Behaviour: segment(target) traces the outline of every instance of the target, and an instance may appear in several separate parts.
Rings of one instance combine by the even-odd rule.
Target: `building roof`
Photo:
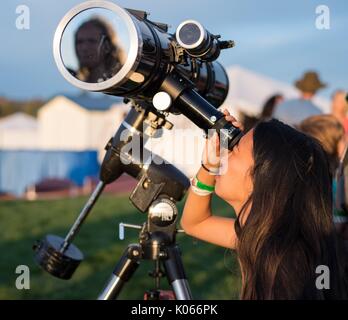
[[[38,124],[36,118],[22,112],[17,112],[15,113],[10,115],[2,118],[0,120],[0,129],[22,130],[25,129],[36,129]]]
[[[77,104],[83,108],[92,111],[105,111],[111,108],[112,105],[122,103],[123,98],[108,95],[101,93],[91,93],[83,92],[80,94],[60,94],[60,96],[63,96]]]

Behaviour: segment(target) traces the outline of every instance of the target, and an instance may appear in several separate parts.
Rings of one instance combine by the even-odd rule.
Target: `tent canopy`
[[[287,99],[299,97],[299,91],[293,86],[287,83],[276,80],[264,75],[260,74],[237,65],[226,68],[229,79],[229,92],[223,106],[236,112],[242,111],[249,115],[256,115],[260,113],[263,105],[269,97],[275,94],[282,94]],[[312,101],[319,106],[324,112],[328,112],[330,103],[327,99],[317,95]]]

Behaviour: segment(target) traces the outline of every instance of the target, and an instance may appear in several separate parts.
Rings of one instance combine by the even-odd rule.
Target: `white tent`
[[[24,114],[16,114],[0,120],[0,148],[22,149],[59,150],[69,151],[97,150],[99,154],[99,160],[102,160],[105,152],[104,148],[107,142],[117,129],[123,120],[125,114],[129,109],[128,105],[123,104],[121,100],[113,99],[105,95],[97,94],[95,98],[92,94],[83,94],[79,96],[58,95],[46,103],[39,111],[37,120]],[[221,108],[228,108],[237,118],[240,111],[252,115],[259,114],[263,103],[273,94],[280,93],[289,98],[298,96],[297,90],[292,86],[238,66],[232,66],[227,68],[230,84],[229,92],[225,102]],[[174,124],[174,128],[169,131],[164,129],[162,138],[152,139],[147,143],[146,147],[158,154],[176,166],[188,175],[194,174],[200,165],[202,150],[204,143],[202,136],[202,130],[198,128],[188,119],[181,115],[169,115],[168,120]],[[329,102],[322,98],[316,98],[315,102],[326,112],[329,107]]]
[[[226,107],[237,115],[241,111],[249,115],[256,115],[260,113],[262,106],[268,98],[277,93],[281,94],[287,99],[299,97],[299,93],[297,89],[291,85],[271,78],[236,65],[227,68],[227,72],[230,82],[228,95],[222,107]],[[319,96],[316,96],[313,101],[325,112],[329,112],[329,101]]]
[[[58,95],[49,101],[40,108],[37,119],[23,113],[16,113],[0,119],[0,149],[21,150],[40,150],[73,151],[98,150],[100,160],[104,153],[104,148],[107,142],[114,133],[123,119],[125,114],[129,107],[122,103],[120,99],[114,99],[100,95],[96,98],[89,94],[84,94],[77,96],[72,96]]]
[[[38,147],[38,135],[37,137],[38,124],[37,119],[22,112],[18,112],[0,119],[0,149],[6,149],[10,150],[17,149],[34,149]]]
[[[98,150],[101,154],[107,142],[114,133],[123,119],[124,114],[129,107],[121,103],[112,103],[106,104],[100,101],[100,105],[98,99],[91,99],[95,104],[95,109],[88,106],[86,96],[80,103],[79,98],[75,99],[60,95],[55,97],[42,107],[38,113],[40,148],[46,150],[73,150],[77,151],[90,150]]]

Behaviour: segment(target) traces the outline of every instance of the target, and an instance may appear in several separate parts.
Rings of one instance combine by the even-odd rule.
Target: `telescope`
[[[163,113],[183,114],[200,128],[207,132],[210,129],[216,130],[220,136],[221,145],[231,150],[242,136],[242,132],[225,119],[224,114],[217,109],[227,97],[229,83],[224,67],[216,61],[222,49],[234,47],[234,41],[220,41],[220,35],[213,35],[195,20],[187,20],[181,23],[174,34],[168,33],[168,24],[150,21],[147,12],[122,8],[114,3],[105,1],[87,1],[71,9],[64,17],[57,28],[54,38],[54,57],[59,70],[66,80],[78,88],[122,97],[152,104],[157,110]]]
[[[106,186],[125,173],[139,181],[128,199],[141,213],[147,213],[147,221],[141,225],[120,224],[120,238],[124,237],[124,227],[140,230],[138,243],[129,244],[117,263],[111,277],[97,299],[104,300],[116,299],[125,285],[132,277],[143,259],[155,261],[155,268],[150,274],[155,280],[155,288],[145,293],[144,298],[148,300],[161,300],[165,299],[192,300],[192,295],[181,258],[181,251],[176,243],[176,236],[181,230],[177,230],[178,212],[176,202],[181,201],[190,186],[189,179],[179,170],[144,147],[147,138],[155,136],[161,128],[171,129],[174,125],[167,120],[168,113],[184,115],[206,132],[211,129],[216,130],[220,136],[220,142],[223,147],[232,149],[242,136],[242,132],[231,124],[218,109],[225,99],[228,91],[228,80],[225,70],[216,60],[223,49],[233,47],[233,41],[220,41],[220,36],[211,34],[196,20],[188,20],[181,23],[174,34],[169,34],[167,24],[150,21],[147,12],[122,8],[112,2],[102,1],[88,1],[76,6],[67,13],[58,26],[54,38],[54,57],[60,71],[67,81],[80,89],[123,97],[126,103],[131,102],[130,110],[114,135],[105,146],[106,153],[101,165],[100,180],[65,237],[47,235],[33,246],[36,262],[50,274],[61,279],[70,279],[83,259],[83,254],[72,242]],[[165,274],[173,290],[168,292],[160,291],[160,280]],[[139,140],[138,148],[131,144]]]

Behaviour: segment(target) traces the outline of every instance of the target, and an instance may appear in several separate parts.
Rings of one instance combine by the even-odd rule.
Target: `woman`
[[[325,154],[320,145],[304,134],[276,120],[265,122],[261,122],[253,129],[246,133],[228,155],[220,158],[220,168],[223,174],[215,176],[210,173],[216,170],[209,158],[205,159],[189,191],[181,221],[181,225],[187,233],[197,238],[228,248],[236,250],[241,270],[242,278],[241,299],[339,299],[347,297],[344,268],[339,259],[339,248],[332,219],[331,175]],[[212,214],[210,207],[210,192],[214,189],[216,194],[232,206],[237,214],[237,219],[216,216]],[[330,271],[330,289],[320,290],[316,288],[316,280],[318,276],[316,270],[319,265],[327,265]],[[226,119],[236,126],[241,125],[225,110]]]

